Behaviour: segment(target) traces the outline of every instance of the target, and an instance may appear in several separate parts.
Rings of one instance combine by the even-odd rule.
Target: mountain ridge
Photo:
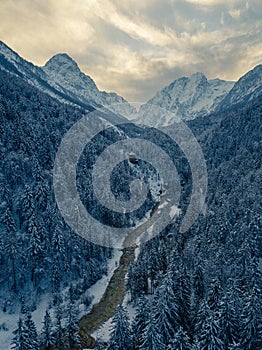
[[[44,67],[39,67],[24,59],[17,53],[5,44],[4,42],[0,41],[0,68],[6,71],[16,75],[25,80],[42,91],[59,100],[60,102],[67,103],[89,110],[96,108],[112,106],[110,110],[120,115],[122,110],[113,106],[120,103],[125,105],[125,113],[133,113],[134,109],[124,98],[112,92],[108,93],[104,91],[100,91],[97,87],[93,79],[81,71],[77,64],[67,53],[57,54],[50,58]],[[70,75],[71,81],[66,79]]]
[[[188,77],[181,77],[175,80],[160,90],[147,102],[141,106],[136,122],[157,127],[170,125],[182,119],[186,121],[230,109],[235,106],[246,103],[260,94],[262,90],[262,65],[260,64],[245,74],[236,82],[228,81],[217,78],[208,80],[202,72],[197,72]],[[0,40],[0,68],[18,76],[37,88],[62,102],[83,108],[89,111],[95,108],[106,107],[116,114],[134,118],[137,110],[118,94],[99,90],[94,80],[80,69],[76,61],[66,53],[58,53],[53,56],[41,67],[37,66],[23,58]],[[161,115],[152,113],[152,104],[163,108]],[[169,110],[173,113],[165,113]]]
[[[255,98],[259,96],[262,92],[262,64],[256,66],[252,69],[246,73],[235,83],[233,87],[230,91],[221,102],[217,109],[218,111],[225,110],[227,106],[233,107],[240,104],[246,103]]]
[[[170,84],[159,91],[145,104],[141,106],[140,112],[140,116],[137,120],[138,122],[147,124],[148,121],[152,122],[149,110],[150,110],[149,105],[154,104],[163,108],[163,116],[156,116],[154,121],[156,126],[166,126],[173,123],[173,116],[183,120],[189,120],[212,113],[217,107],[226,94],[230,91],[234,84],[233,82],[230,82],[216,78],[217,79],[208,80],[204,74],[200,72],[196,72],[189,77],[182,77],[175,80]],[[174,113],[167,116],[164,110],[168,110]]]
[[[159,91],[146,103],[140,107],[140,116],[135,120],[139,123],[154,126],[168,126],[180,120],[191,120],[231,109],[238,105],[242,105],[250,101],[260,95],[262,91],[262,65],[260,64],[245,74],[236,82],[225,81],[217,78],[208,80],[204,74],[200,72],[195,73],[188,77],[182,77],[177,79]],[[153,113],[153,104],[163,108],[163,113]],[[170,111],[173,113],[166,113]]]

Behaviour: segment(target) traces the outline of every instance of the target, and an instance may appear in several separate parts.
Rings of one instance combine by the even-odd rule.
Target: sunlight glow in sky
[[[100,89],[116,92],[131,101],[145,101],[163,87],[179,77],[189,75],[200,70],[209,78],[220,78],[228,80],[235,80],[262,61],[262,4],[261,0],[107,0],[0,0],[0,39],[25,58],[38,65],[43,65],[53,54],[67,52],[79,65],[82,70],[93,78]]]

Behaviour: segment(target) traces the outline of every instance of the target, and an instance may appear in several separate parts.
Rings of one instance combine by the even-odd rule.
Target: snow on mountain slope
[[[10,68],[11,70],[11,65],[13,65],[13,72],[15,72],[19,75],[21,76],[22,74],[28,77],[33,74],[36,74],[40,76],[43,76],[42,70],[38,67],[33,65],[32,63],[28,62],[21,57],[14,51],[1,41],[0,42],[0,61],[2,69],[9,71]]]
[[[22,78],[32,85],[38,88],[42,91],[52,96],[57,98],[56,92],[48,86],[44,80],[45,78],[45,74],[40,67],[38,67],[31,63],[25,60],[14,51],[10,48],[4,43],[0,41],[0,69],[1,69],[16,75]]]
[[[121,114],[122,111],[127,115],[135,112],[135,109],[122,97],[114,93],[109,93],[99,90],[93,80],[88,76],[81,72],[76,62],[66,54],[57,54],[48,61],[44,67],[39,67],[27,61],[21,57],[4,43],[0,41],[0,69],[7,71],[20,77],[37,88],[64,103],[68,103],[82,107],[88,110],[92,110],[92,107],[107,106],[121,103],[125,105],[124,111],[116,106],[111,107],[112,112]]]
[[[61,102],[79,106],[84,108],[88,110],[93,110],[92,106],[87,103],[84,104],[79,101],[75,100],[68,96],[57,90],[46,81],[46,75],[43,70],[39,67],[27,61],[20,56],[10,48],[4,43],[0,41],[0,69],[20,77],[21,78],[31,85],[37,88],[42,92],[46,93],[51,96],[55,98]]]
[[[150,105],[157,105],[174,113],[176,117],[186,120],[197,118],[195,117],[206,115],[214,111],[224,97],[233,87],[234,83],[218,79],[208,80],[203,73],[198,72],[189,77],[183,77],[176,80],[160,91],[144,105],[141,106],[140,115],[137,121],[143,124],[152,123],[156,126],[166,126],[174,123],[174,115],[168,115],[164,111],[163,115],[154,115],[152,121],[152,115],[150,111]]]
[[[104,91],[100,91],[92,79],[81,71],[75,61],[71,57],[64,53],[62,54],[58,54],[54,56],[47,62],[43,68],[43,70],[46,74],[48,83],[58,90],[83,102],[88,102],[95,107],[100,105],[105,106],[116,104],[125,103],[126,110],[125,113],[134,113],[134,108],[130,105],[126,104],[127,101],[123,98],[115,93],[108,93]],[[121,114],[121,110],[116,110],[113,107],[113,111],[120,112]]]
[[[108,273],[105,275],[87,290],[84,293],[81,299],[76,302],[76,306],[78,313],[78,317],[79,319],[84,315],[89,312],[95,304],[99,302],[103,295],[115,270],[117,269],[122,253],[123,252],[119,250],[115,250],[113,256],[108,262]],[[11,342],[14,337],[13,333],[17,327],[17,323],[20,316],[21,316],[19,312],[5,313],[1,309],[0,314],[1,319],[0,332],[0,349],[12,350]],[[47,308],[54,323],[55,319],[55,308],[52,304],[52,298],[47,294],[42,297],[40,302],[36,309],[32,314],[32,318],[35,323],[39,335],[42,330],[45,312],[46,312]],[[89,296],[92,300],[89,306],[84,305],[82,302],[85,296]],[[68,287],[63,290],[62,295],[68,293]],[[62,322],[63,326],[66,325],[67,320],[62,318]]]
[[[227,94],[218,107],[217,110],[220,111],[233,107],[233,106],[246,103],[259,96],[262,92],[262,65],[258,65],[253,69],[240,78],[235,84],[231,91]]]

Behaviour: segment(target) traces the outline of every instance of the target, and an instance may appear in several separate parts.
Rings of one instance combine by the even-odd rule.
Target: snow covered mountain
[[[156,126],[160,125],[165,126],[172,124],[173,122],[174,115],[165,113],[162,115],[153,115],[154,120],[152,120],[152,114],[150,110],[150,105],[154,104],[159,106],[174,113],[179,119],[188,120],[201,116],[209,114],[215,110],[225,96],[233,87],[234,83],[218,79],[208,80],[203,73],[198,72],[189,77],[183,77],[176,80],[160,91],[144,105],[141,106],[140,115],[137,121],[141,123],[147,124],[148,122],[152,123]]]
[[[39,67],[25,60],[0,40],[0,68],[15,75],[19,76],[37,88],[62,102],[79,106],[89,110],[93,107],[106,106],[125,103],[125,114],[134,113],[134,108],[122,97],[114,93],[109,93],[99,90],[93,80],[87,75],[81,72],[76,62],[66,54],[58,54],[54,56],[48,61],[44,67]],[[116,106],[111,108],[112,111],[121,114],[122,110]]]
[[[109,93],[99,90],[92,78],[82,72],[75,61],[65,53],[62,54],[58,54],[52,57],[45,65],[42,69],[45,72],[48,83],[57,90],[75,99],[77,99],[84,103],[89,102],[93,107],[102,106],[107,106],[126,103],[126,113],[134,113],[134,108],[129,105],[125,99],[115,93]],[[121,113],[121,111],[114,108],[112,110]]]
[[[45,74],[40,67],[36,66],[30,62],[27,61],[20,56],[14,51],[1,41],[0,42],[0,69],[18,76],[32,85],[36,87],[42,91],[66,103],[66,97],[62,95],[56,91],[50,86],[49,86],[45,80]]]
[[[259,96],[262,92],[262,65],[258,65],[253,69],[240,78],[235,84],[231,91],[226,95],[219,105],[217,109],[219,111],[234,107],[234,106],[246,103]]]

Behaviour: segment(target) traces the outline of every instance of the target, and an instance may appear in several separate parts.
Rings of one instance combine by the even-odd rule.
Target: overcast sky
[[[190,75],[197,71],[202,71],[209,78],[217,77],[228,80],[235,80],[262,61],[262,0],[256,0],[58,0],[0,0],[0,39],[28,60],[38,65],[43,65],[53,54],[66,52],[77,61],[81,69],[95,80],[99,88],[108,91],[114,91],[131,101],[145,102],[157,91],[177,78]]]

